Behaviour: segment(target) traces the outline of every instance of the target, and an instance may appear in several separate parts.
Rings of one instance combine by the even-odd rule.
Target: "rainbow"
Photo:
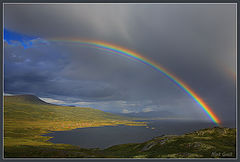
[[[58,42],[62,42],[77,43],[83,45],[88,46],[106,51],[116,55],[124,56],[130,59],[132,59],[149,66],[159,72],[173,82],[179,87],[187,93],[200,107],[211,120],[218,125],[220,125],[221,121],[220,120],[217,116],[202,98],[191,89],[188,85],[171,73],[166,69],[160,65],[153,61],[137,53],[119,46],[115,45],[105,42],[101,41],[89,40],[69,39],[52,39],[49,41]]]

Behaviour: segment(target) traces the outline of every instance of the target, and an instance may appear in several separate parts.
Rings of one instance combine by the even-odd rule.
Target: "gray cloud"
[[[21,5],[5,4],[4,13],[4,24],[6,29],[29,35],[33,35],[46,40],[56,38],[83,38],[107,41],[131,49],[162,65],[189,85],[194,90],[208,103],[221,119],[233,119],[235,115],[235,85],[231,74],[235,72],[236,45],[235,44],[236,15],[235,5],[231,4],[222,5],[218,4],[103,4],[58,4],[40,5],[28,4]],[[103,51],[75,45],[71,43],[56,43],[49,41],[50,45],[46,45],[35,42],[36,47],[24,49],[20,46],[14,47],[6,44],[5,53],[5,90],[12,92],[33,92],[44,97],[55,97],[55,99],[61,99],[67,96],[74,102],[81,101],[98,102],[101,108],[109,111],[113,107],[118,110],[140,111],[148,107],[154,109],[165,109],[178,112],[184,111],[199,118],[205,118],[198,106],[180,89],[158,72],[142,64],[117,56],[106,55]],[[122,107],[117,101],[129,103]]]

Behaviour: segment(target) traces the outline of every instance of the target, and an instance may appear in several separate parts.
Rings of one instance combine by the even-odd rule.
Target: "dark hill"
[[[44,101],[40,99],[37,96],[25,94],[23,95],[7,96],[6,96],[3,98],[7,101],[24,103],[33,104],[49,105],[51,105],[51,104]]]

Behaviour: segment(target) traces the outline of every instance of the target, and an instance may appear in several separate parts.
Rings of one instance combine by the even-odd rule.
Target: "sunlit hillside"
[[[134,143],[118,145],[113,146],[106,149],[88,149],[66,144],[55,144],[48,141],[51,137],[45,136],[41,136],[51,131],[69,130],[77,128],[124,124],[125,125],[133,125],[135,126],[146,125],[146,123],[140,122],[134,122],[132,118],[120,116],[90,108],[60,106],[49,104],[44,102],[35,96],[23,95],[19,96],[4,96],[4,157],[8,158],[27,157],[44,157],[64,158],[69,157],[102,158],[100,157],[109,158],[230,158],[236,157],[235,147],[236,149],[236,129],[232,128],[220,128],[220,127],[205,129],[179,136],[171,136],[171,135],[156,137],[151,140],[141,143]]]

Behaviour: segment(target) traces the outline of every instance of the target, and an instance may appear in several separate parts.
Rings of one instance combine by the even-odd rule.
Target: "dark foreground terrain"
[[[45,103],[32,96],[10,96],[4,98],[4,157],[7,158],[236,158],[236,129],[219,127],[204,129],[183,135],[176,136],[172,135],[157,137],[151,140],[141,143],[136,143],[117,145],[104,149],[88,149],[66,144],[55,144],[48,141],[51,137],[41,136],[52,131],[67,130],[84,127],[92,127],[108,125],[116,125],[121,124],[138,126],[146,124],[142,122],[134,122],[132,119],[103,112],[99,110],[88,108],[58,106]]]
[[[141,143],[125,144],[113,146],[109,148],[103,150],[97,149],[86,149],[75,146],[60,144],[38,145],[23,145],[11,146],[5,147],[5,157],[34,157],[39,158],[43,157],[54,158],[72,157],[79,158],[233,158],[236,156],[235,147],[236,149],[235,136],[235,129],[224,128],[214,127],[216,128],[205,129],[201,130],[191,133],[179,136],[167,136],[157,137],[151,140]]]

